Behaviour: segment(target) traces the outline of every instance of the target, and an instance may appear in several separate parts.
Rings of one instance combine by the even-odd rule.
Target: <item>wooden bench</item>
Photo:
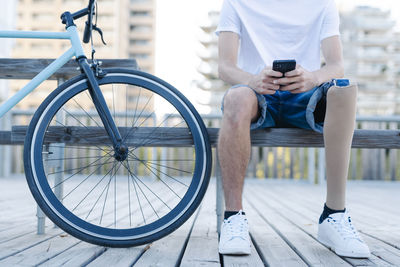
[[[37,74],[50,64],[55,59],[26,59],[20,58],[16,59],[12,58],[0,58],[0,79],[30,79],[34,78]],[[68,79],[80,74],[80,72],[77,67],[78,66],[75,60],[71,60],[66,64],[53,75],[48,79],[53,80]],[[137,61],[133,59],[99,59],[102,63],[101,68],[111,68],[115,67],[133,69],[138,69]]]
[[[252,146],[261,147],[324,147],[323,135],[309,130],[290,128],[273,128],[271,129],[259,130],[251,132],[251,140]],[[371,148],[400,149],[400,130],[355,130],[352,146],[352,148]],[[156,136],[158,141],[157,144],[164,145],[172,145],[171,137],[180,136],[179,140],[173,140],[174,146],[188,146],[192,145],[191,140],[191,136],[187,135],[187,131],[178,129],[170,130],[163,130],[167,133],[157,135],[157,131],[149,127],[149,130],[143,129],[143,136],[146,136],[147,131]],[[22,145],[24,141],[27,126],[13,126],[11,131],[0,131],[0,144]],[[216,147],[219,128],[208,128],[208,132],[212,147]],[[62,138],[64,134],[63,130],[55,131],[54,138]],[[76,127],[75,131],[87,132],[87,129],[83,127]],[[109,136],[98,136],[99,144]],[[80,139],[75,144],[88,141]],[[97,131],[94,127],[92,131]]]

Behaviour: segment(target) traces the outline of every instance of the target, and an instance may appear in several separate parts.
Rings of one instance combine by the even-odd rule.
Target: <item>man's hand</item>
[[[259,74],[253,76],[248,83],[248,85],[260,94],[265,95],[270,95],[275,94],[276,91],[280,89],[280,87],[278,84],[274,84],[273,81],[278,79],[277,78],[283,77],[283,74],[279,72],[275,71],[273,71],[271,67],[266,67],[266,68],[262,70]]]
[[[276,85],[280,85],[280,91],[289,91],[294,94],[301,93],[308,91],[317,86],[318,86],[317,81],[315,74],[306,70],[299,65],[297,65],[295,70],[285,73],[285,77],[279,79],[275,79],[272,83]]]

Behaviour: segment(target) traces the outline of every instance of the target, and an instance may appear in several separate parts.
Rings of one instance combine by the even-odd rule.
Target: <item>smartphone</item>
[[[294,70],[295,70],[296,66],[296,60],[290,59],[292,60],[274,60],[273,63],[273,70],[276,71],[283,73],[283,75],[287,72]]]

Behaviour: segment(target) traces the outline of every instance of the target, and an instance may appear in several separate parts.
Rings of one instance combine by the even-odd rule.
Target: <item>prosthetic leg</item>
[[[346,182],[348,173],[352,140],[355,126],[356,105],[358,89],[356,85],[352,85],[343,87],[332,86],[328,91],[327,96],[327,103],[325,120],[324,125],[324,137],[326,157],[327,191],[326,205],[331,209],[340,210],[344,209],[345,205]]]

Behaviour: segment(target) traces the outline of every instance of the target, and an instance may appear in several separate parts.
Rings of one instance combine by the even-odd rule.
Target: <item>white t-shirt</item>
[[[294,59],[304,68],[309,71],[314,71],[320,69],[320,45],[322,40],[328,37],[339,35],[339,15],[334,0],[224,0],[220,16],[220,21],[216,31],[217,36],[222,31],[236,32],[240,37],[240,45],[237,64],[239,68],[255,75],[267,66],[272,66],[273,60],[282,59]]]

